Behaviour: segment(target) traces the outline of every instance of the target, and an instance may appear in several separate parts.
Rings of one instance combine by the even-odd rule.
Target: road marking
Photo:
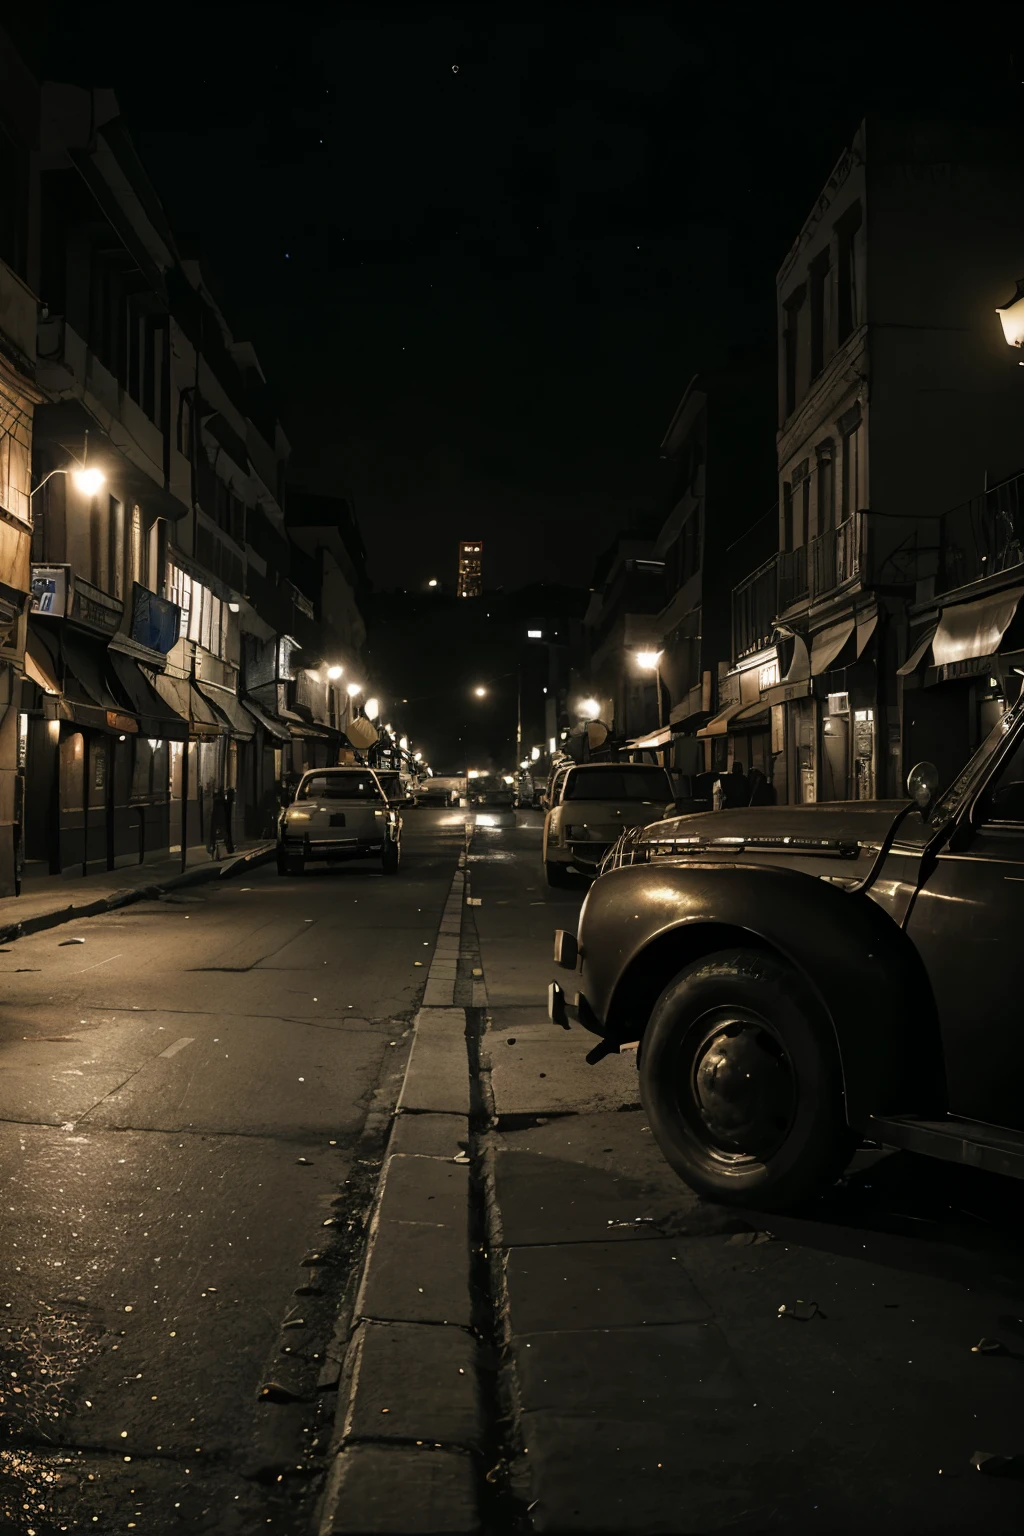
[[[161,1052],[159,1054],[160,1057],[171,1057],[194,1041],[194,1037],[181,1037]]]

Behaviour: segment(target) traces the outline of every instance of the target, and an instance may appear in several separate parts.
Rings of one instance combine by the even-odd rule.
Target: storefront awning
[[[26,646],[25,667],[27,676],[47,693],[59,694],[61,690],[58,675],[58,664],[50,649],[30,624],[28,630]]]
[[[897,670],[897,676],[908,676],[915,672],[928,652],[938,627],[937,623],[929,626],[908,658]]]
[[[246,740],[251,740],[255,729],[253,720],[246,712],[233,692],[204,681],[197,680],[194,686],[214,709],[225,717],[233,736]]]
[[[812,676],[817,676],[829,669],[853,634],[856,627],[855,619],[850,618],[825,629],[812,637],[810,664]]]
[[[745,705],[733,719],[730,723],[732,727],[746,727],[767,725],[770,720],[770,711],[763,698],[752,703]]]
[[[662,748],[670,743],[672,738],[672,729],[670,725],[661,728],[650,734],[626,743],[628,748],[641,750]]]
[[[725,735],[731,722],[742,712],[751,707],[749,701],[738,701],[728,705],[715,716],[701,729],[696,733],[698,738],[708,738]]]
[[[135,660],[126,654],[113,650],[108,650],[108,660],[133,712],[137,716],[141,733],[149,738],[165,740],[184,741],[188,739],[189,722],[166,703]]]
[[[794,649],[783,683],[790,685],[808,681],[811,675],[811,668],[810,657],[806,641],[802,635],[793,635]]]
[[[214,710],[187,678],[177,678],[164,674],[155,674],[153,678],[154,687],[161,698],[179,715],[188,721],[190,737],[222,735],[226,729],[226,722]]]
[[[1018,605],[1024,593],[1024,586],[991,594],[971,602],[956,604],[942,610],[936,632],[932,641],[932,659],[936,666],[948,665],[995,654],[1016,613]]]
[[[266,713],[259,705],[247,697],[240,702],[245,710],[252,718],[254,722],[262,727],[268,735],[281,742],[287,742],[291,740],[291,734],[287,725],[283,722]]]

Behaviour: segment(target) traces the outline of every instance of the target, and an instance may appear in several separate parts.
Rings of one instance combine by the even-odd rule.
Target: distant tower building
[[[457,594],[460,598],[467,597],[478,597],[482,595],[482,544],[478,542],[461,542],[459,548]]]

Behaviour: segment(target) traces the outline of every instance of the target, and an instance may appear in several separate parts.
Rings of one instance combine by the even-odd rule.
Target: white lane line
[[[194,1042],[194,1037],[181,1037],[170,1045],[163,1051],[159,1053],[159,1057],[171,1057],[190,1044]]]
[[[81,974],[86,971],[111,962],[121,957],[121,953],[111,956],[106,959],[95,963],[87,967],[80,969],[70,974]]]

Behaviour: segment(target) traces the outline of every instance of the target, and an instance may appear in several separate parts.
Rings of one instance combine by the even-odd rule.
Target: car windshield
[[[382,791],[375,777],[369,773],[347,772],[311,774],[301,782],[297,795],[298,800],[327,799],[372,801],[382,799]]]
[[[578,769],[568,775],[564,796],[564,800],[655,801],[666,803],[672,799],[671,785],[664,770],[629,766],[618,769],[595,768],[590,770]]]
[[[386,796],[398,795],[402,793],[401,779],[398,773],[379,773],[377,777]]]
[[[963,797],[981,778],[990,761],[1000,749],[1009,731],[1024,717],[1024,693],[1021,698],[996,724],[953,783],[931,809],[927,824],[929,831],[934,832],[943,826],[955,812]]]

